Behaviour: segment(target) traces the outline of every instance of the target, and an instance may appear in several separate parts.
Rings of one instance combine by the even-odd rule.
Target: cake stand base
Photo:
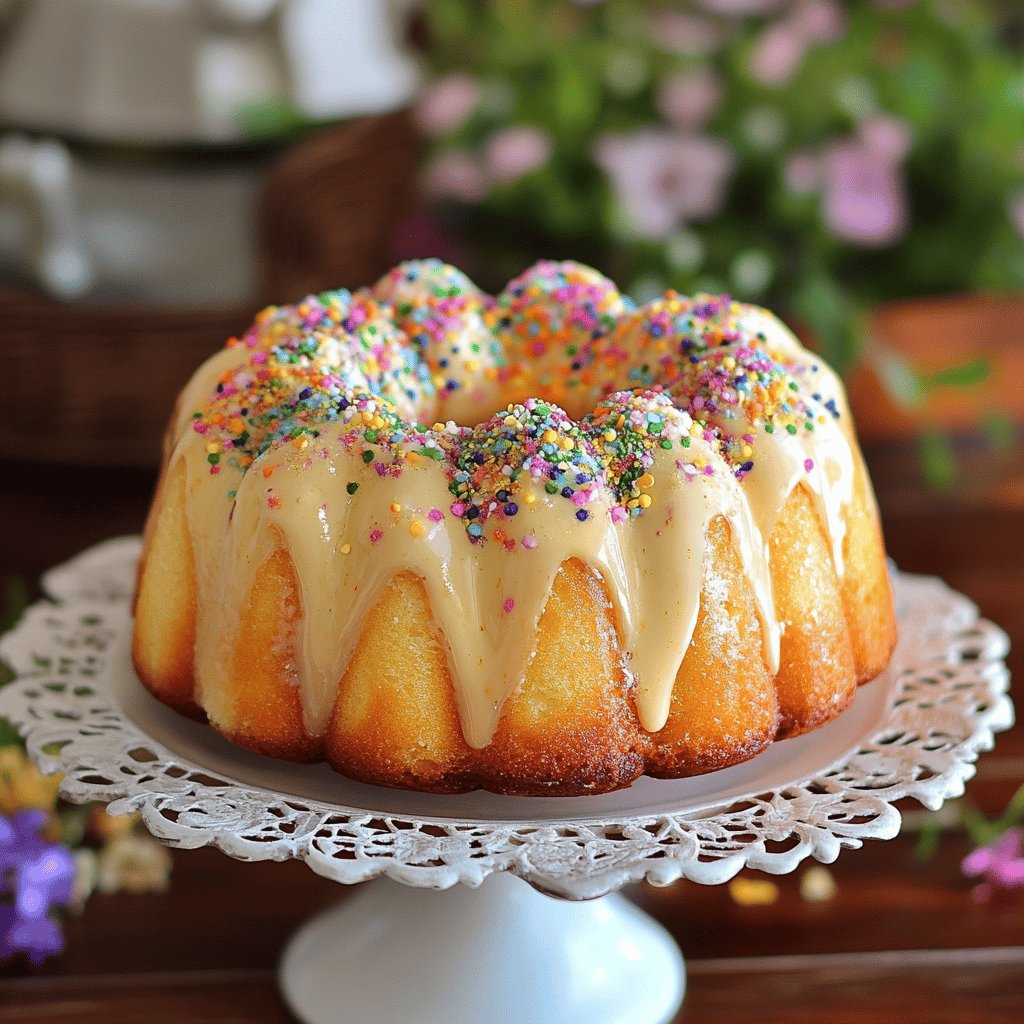
[[[685,983],[684,961],[678,947],[666,930],[623,897],[612,895],[588,902],[567,902],[547,897],[509,873],[499,873],[474,890],[460,885],[444,892],[411,888],[385,879],[369,884],[348,900],[316,916],[296,933],[285,948],[280,969],[281,988],[289,1007],[304,1024],[415,1021],[419,1024],[499,1024],[527,1021],[536,1024],[666,1024],[681,1004]]]

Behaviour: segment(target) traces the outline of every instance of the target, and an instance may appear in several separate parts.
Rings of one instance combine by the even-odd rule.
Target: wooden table
[[[945,833],[936,856],[923,862],[915,858],[916,835],[908,828],[898,839],[843,853],[831,869],[839,890],[830,902],[808,903],[799,896],[800,872],[776,880],[780,897],[768,906],[738,906],[725,888],[684,883],[662,890],[637,885],[628,894],[663,922],[678,939],[688,958],[689,989],[681,1022],[892,1022],[896,1023],[1024,1021],[1024,894],[978,906],[958,866],[970,843],[960,831]],[[310,914],[347,893],[298,864],[240,864],[215,851],[176,852],[172,887],[166,894],[97,896],[67,926],[68,952],[39,970],[0,968],[0,1022],[285,1022],[291,1020],[275,990],[274,966],[284,939]],[[905,570],[940,574],[1009,632],[1014,646],[1009,660],[1019,695],[1024,675],[1024,513],[1012,488],[993,488],[976,497],[935,495],[920,486],[912,450],[892,445],[867,452],[883,506],[889,552]],[[64,471],[0,465],[0,571],[31,578],[98,539],[140,528],[153,480],[142,471]],[[983,756],[967,795],[987,814],[1000,811],[1024,777],[1024,727],[999,736],[995,752]]]

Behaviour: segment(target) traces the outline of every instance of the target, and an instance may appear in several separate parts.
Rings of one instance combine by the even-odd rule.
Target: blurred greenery
[[[20,576],[8,575],[3,578],[0,588],[0,634],[7,632],[16,624],[28,605],[28,590],[24,580]],[[6,718],[0,717],[0,749],[6,746],[20,744],[20,737],[15,727]],[[0,660],[0,688],[12,681],[15,675],[6,663]]]
[[[6,575],[0,584],[0,634],[8,631],[17,623],[28,604],[28,589],[23,578],[13,575]]]
[[[990,844],[1009,829],[1024,825],[1024,785],[1021,785],[1014,793],[1001,813],[993,818],[987,817],[965,797],[948,803],[946,811],[946,824],[941,815],[929,815],[921,825],[915,849],[915,857],[922,862],[930,859],[937,851],[944,833],[949,827],[960,827],[965,831],[973,846],[978,847]],[[953,822],[952,826],[947,822],[950,818]]]
[[[1001,814],[993,819],[986,818],[979,810],[968,803],[964,805],[962,814],[965,828],[974,843],[979,846],[989,843],[1010,828],[1020,825],[1024,820],[1024,785],[1021,785],[1015,792]]]
[[[952,444],[948,436],[933,427],[922,431],[919,443],[923,473],[930,485],[940,490],[949,490],[954,487],[957,477],[957,465]]]
[[[497,286],[539,256],[571,256],[595,264],[642,299],[671,286],[682,291],[723,291],[766,304],[814,331],[828,360],[843,368],[856,357],[868,311],[883,300],[937,293],[1024,289],[1024,210],[1024,61],[1013,6],[962,0],[841,4],[821,0],[672,4],[616,0],[426,0],[425,20],[436,100],[455,75],[473,96],[463,115],[432,111],[428,91],[421,125],[429,139],[426,175],[442,222],[473,241],[470,268],[485,285]],[[645,231],[636,216],[637,203],[671,203],[680,186],[665,169],[646,165],[638,147],[633,165],[615,175],[596,154],[603,139],[618,138],[628,147],[641,129],[667,138],[719,142],[733,164],[713,210],[679,215],[667,232]],[[550,154],[520,174],[488,165],[489,145],[514,127],[535,128]],[[479,175],[470,188],[436,186],[445,161],[454,154]],[[849,202],[852,189],[863,206],[864,231],[843,224],[829,203]],[[952,372],[955,383],[972,380],[984,371],[975,363]],[[848,181],[829,183],[844,159]],[[890,219],[871,239],[871,219]]]

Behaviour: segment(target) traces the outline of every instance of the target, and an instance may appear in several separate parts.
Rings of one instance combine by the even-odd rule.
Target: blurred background
[[[311,290],[366,284],[398,258],[439,254],[495,290],[537,257],[576,258],[599,267],[641,302],[665,290],[725,292],[772,307],[847,375],[862,436],[911,440],[920,451],[923,480],[950,489],[961,478],[957,459],[1013,446],[1024,366],[1024,19],[1019,3],[964,0],[695,0],[679,3],[608,0],[0,0],[0,302],[14,406],[0,429],[0,456],[152,466],[168,408],[193,366],[266,301],[289,301]],[[53,355],[53,374],[39,379],[38,347],[43,338]],[[46,399],[53,422],[41,427],[29,413]],[[1024,501],[1000,467],[997,484]]]

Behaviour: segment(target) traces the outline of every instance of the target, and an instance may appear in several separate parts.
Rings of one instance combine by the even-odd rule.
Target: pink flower
[[[541,166],[549,160],[552,150],[552,140],[546,132],[532,126],[518,126],[495,132],[487,141],[484,148],[484,164],[491,179],[499,184],[516,180]]]
[[[1011,828],[992,842],[973,851],[961,862],[961,871],[969,878],[982,878],[981,882],[972,890],[972,896],[979,902],[987,901],[997,888],[1011,889],[1024,886],[1024,832],[1019,828]]]
[[[815,155],[806,151],[798,151],[791,154],[787,160],[784,169],[784,180],[791,191],[799,195],[806,195],[817,190],[821,185],[822,171],[821,160]]]
[[[789,81],[799,69],[809,48],[814,44],[833,41],[841,35],[845,28],[845,17],[841,8],[832,0],[802,0],[788,16],[768,26],[757,41],[750,58],[751,73],[756,80],[769,87],[779,87]]]
[[[616,193],[633,228],[642,236],[653,239],[665,239],[683,222],[712,216],[719,211],[734,163],[734,154],[728,145],[711,137],[662,132],[648,127],[628,134],[606,134],[596,140],[594,154],[596,162],[610,177]]]
[[[755,80],[767,86],[778,87],[789,81],[799,68],[803,60],[806,49],[806,41],[802,33],[790,22],[784,21],[770,26],[759,38],[750,57],[750,70]]]
[[[894,163],[900,163],[905,159],[911,147],[912,137],[910,126],[902,119],[885,114],[876,114],[867,117],[858,124],[857,134],[866,146],[881,158]]]
[[[444,135],[456,130],[463,124],[478,102],[480,95],[480,82],[465,74],[456,73],[444,76],[429,84],[419,99],[414,110],[414,118],[417,125],[424,134],[430,137]]]
[[[452,150],[439,155],[424,168],[421,183],[424,193],[430,198],[453,199],[470,204],[478,202],[485,197],[487,190],[485,175],[477,160],[469,152]]]
[[[781,6],[783,0],[700,0],[700,6],[712,13],[728,16],[738,16],[764,14]]]
[[[680,128],[687,129],[700,129],[713,116],[721,101],[724,90],[722,78],[706,68],[689,74],[675,73],[668,76],[659,83],[656,95],[658,108],[667,121]]]
[[[879,247],[894,244],[904,235],[908,220],[908,205],[903,177],[898,163],[884,157],[860,140],[836,142],[826,152],[824,158],[825,173],[823,207],[823,217],[829,230],[844,241],[867,247]]]
[[[663,10],[652,13],[649,28],[651,41],[657,48],[687,56],[705,56],[715,51],[722,41],[722,32],[712,20],[671,10]]]
[[[793,14],[793,21],[808,41],[823,43],[837,40],[845,30],[845,15],[841,7],[832,0],[805,0],[797,6]]]

